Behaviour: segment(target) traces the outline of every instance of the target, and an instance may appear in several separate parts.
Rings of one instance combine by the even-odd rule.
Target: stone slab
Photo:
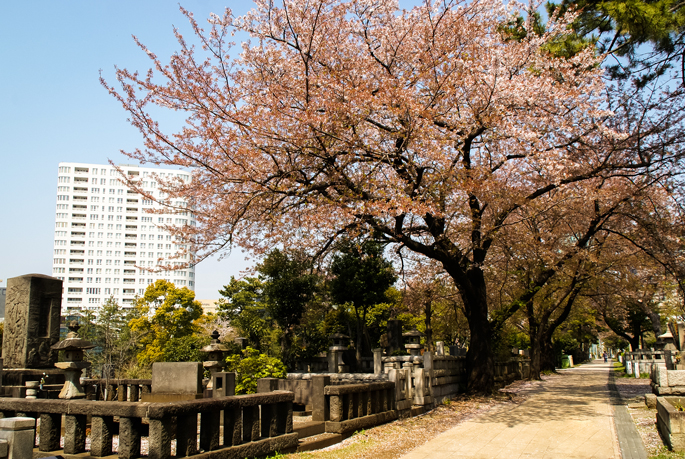
[[[54,364],[57,360],[57,352],[49,348],[59,341],[59,334],[62,292],[62,280],[36,273],[7,279],[7,290],[3,341],[2,346],[4,368],[54,368]]]
[[[169,394],[202,394],[203,390],[202,385],[203,367],[201,363],[195,362],[154,362],[152,369],[152,394],[158,394],[162,393]]]

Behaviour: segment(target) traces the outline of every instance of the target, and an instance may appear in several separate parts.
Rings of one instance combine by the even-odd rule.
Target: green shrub
[[[244,357],[242,359],[237,353],[226,358],[227,370],[236,372],[236,394],[247,394],[256,393],[257,389],[257,380],[261,378],[286,378],[287,375],[286,368],[282,361],[274,357],[259,353],[259,351],[248,346],[243,352]]]

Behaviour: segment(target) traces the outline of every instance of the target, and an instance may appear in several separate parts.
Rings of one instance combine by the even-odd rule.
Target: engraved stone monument
[[[59,376],[51,380],[57,383],[60,376],[63,381],[63,375],[53,367],[57,360],[57,352],[50,347],[59,341],[59,335],[62,289],[62,280],[36,273],[7,279],[7,287],[5,320],[3,341],[4,379],[5,393],[8,393],[9,386],[24,386],[26,381],[39,380],[44,373]]]

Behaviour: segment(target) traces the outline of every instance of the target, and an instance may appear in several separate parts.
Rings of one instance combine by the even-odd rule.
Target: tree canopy
[[[142,44],[156,68],[143,75],[118,69],[119,90],[102,82],[120,101],[144,136],[146,148],[127,153],[138,160],[192,168],[192,182],[165,181],[161,189],[171,200],[178,195],[191,202],[199,225],[171,229],[177,236],[189,242],[201,258],[236,244],[261,253],[277,245],[324,253],[340,235],[370,233],[398,250],[436,261],[452,279],[460,294],[471,335],[467,358],[470,388],[488,391],[494,386],[492,332],[568,266],[587,254],[615,219],[617,211],[639,193],[667,179],[678,159],[683,103],[671,95],[625,99],[623,91],[606,91],[600,60],[590,46],[563,58],[549,52],[549,44],[569,37],[569,18],[553,18],[544,28],[513,40],[502,26],[526,14],[520,5],[492,0],[434,2],[400,11],[395,1],[257,0],[255,9],[243,17],[212,16],[208,33],[186,12],[203,50],[195,49],[177,32],[180,49],[167,66]],[[499,314],[490,314],[489,271],[500,257],[512,256],[510,236],[535,216],[543,224],[525,240],[544,264]],[[186,126],[176,134],[165,134],[148,110],[152,105],[186,112]],[[230,58],[233,32],[249,32],[253,41],[244,45],[240,57]],[[548,217],[563,216],[565,225],[551,225]]]

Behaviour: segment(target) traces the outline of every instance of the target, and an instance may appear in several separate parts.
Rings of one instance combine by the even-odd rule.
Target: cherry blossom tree
[[[121,103],[144,138],[144,148],[126,153],[139,161],[190,168],[194,179],[189,183],[163,179],[164,200],[171,206],[177,196],[191,202],[199,225],[169,229],[189,243],[200,259],[236,246],[261,253],[275,246],[304,248],[320,255],[327,252],[338,237],[368,232],[403,251],[436,261],[451,278],[461,297],[471,333],[467,361],[470,390],[489,391],[494,385],[492,333],[584,249],[619,206],[654,179],[631,180],[644,174],[655,175],[673,152],[642,139],[638,150],[625,122],[612,122],[598,58],[590,47],[567,59],[551,56],[546,45],[568,33],[568,19],[551,19],[543,33],[512,40],[501,26],[526,12],[528,5],[490,0],[428,2],[406,12],[392,0],[256,0],[255,9],[243,17],[233,17],[230,11],[210,18],[207,32],[185,11],[202,49],[194,48],[176,31],[180,49],[166,65],[142,44],[155,68],[143,74],[117,69],[118,89],[103,80],[103,84]],[[507,254],[508,237],[532,215],[543,214],[561,206],[574,209],[565,215],[575,219],[573,234],[564,244],[544,245],[546,235],[538,238],[545,264],[530,285],[496,315],[489,310],[488,282],[492,260]],[[183,112],[187,117],[184,129],[167,134],[149,111],[155,106]],[[238,57],[232,57],[234,32],[248,32],[251,38]],[[681,115],[668,119],[662,130],[677,124]],[[151,199],[163,199],[136,188]]]

